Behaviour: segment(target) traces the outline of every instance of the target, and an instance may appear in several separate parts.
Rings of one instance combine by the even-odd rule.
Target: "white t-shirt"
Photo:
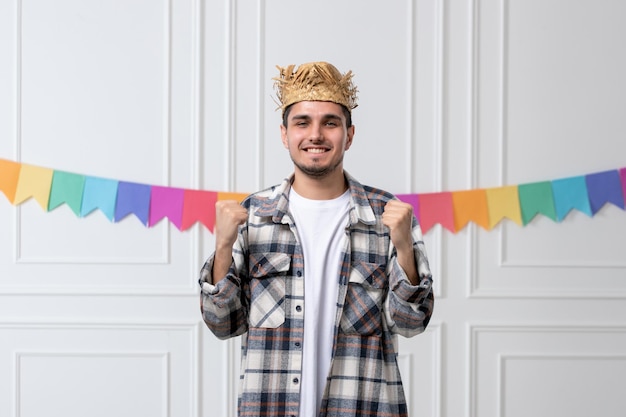
[[[311,200],[298,195],[292,188],[289,195],[290,211],[294,218],[304,257],[304,285],[305,289],[304,304],[304,333],[301,387],[300,417],[314,417],[318,415],[331,360],[339,283],[339,264],[348,223],[349,203],[349,190],[334,200]]]

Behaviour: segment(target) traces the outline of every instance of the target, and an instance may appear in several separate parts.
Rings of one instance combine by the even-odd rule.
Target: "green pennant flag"
[[[527,224],[538,214],[542,214],[556,221],[556,212],[551,182],[546,181],[519,185],[518,190],[522,215],[523,225]]]
[[[48,207],[49,211],[59,206],[64,203],[66,203],[78,217],[80,215],[85,179],[86,178],[82,175],[61,171],[54,171]]]

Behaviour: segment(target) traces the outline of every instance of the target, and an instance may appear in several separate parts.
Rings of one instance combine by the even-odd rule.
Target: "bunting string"
[[[215,222],[215,203],[220,200],[233,199],[241,202],[248,194],[179,188],[145,184],[98,177],[57,170],[0,158],[0,190],[12,205],[18,205],[32,198],[47,212],[65,204],[79,217],[84,217],[99,209],[111,222],[117,222],[132,214],[146,227],[152,227],[165,218],[181,232],[200,222],[213,234]],[[396,194],[399,199],[412,205],[425,234],[437,224],[455,234],[471,222],[489,231],[505,218],[521,226],[525,226],[540,214],[560,223],[573,209],[592,217],[606,204],[612,204],[624,210],[626,203],[626,167],[572,177],[515,185],[467,190],[412,194]]]

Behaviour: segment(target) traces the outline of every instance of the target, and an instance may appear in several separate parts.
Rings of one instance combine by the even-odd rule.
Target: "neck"
[[[296,169],[292,186],[299,195],[306,198],[314,200],[328,200],[336,198],[340,196],[347,190],[348,186],[342,169],[337,169],[331,174],[321,177],[311,177],[303,173]]]

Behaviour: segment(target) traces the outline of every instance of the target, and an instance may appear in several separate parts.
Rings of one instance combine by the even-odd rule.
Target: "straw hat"
[[[279,102],[279,108],[284,112],[289,105],[302,101],[324,101],[333,102],[344,106],[351,112],[357,105],[357,89],[352,82],[353,72],[349,71],[342,75],[335,66],[326,62],[313,62],[300,65],[294,72],[295,64],[284,67],[277,66],[280,75],[273,78],[277,98]]]

